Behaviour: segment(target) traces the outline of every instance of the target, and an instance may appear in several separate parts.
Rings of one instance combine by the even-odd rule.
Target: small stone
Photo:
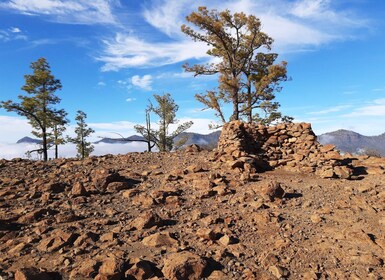
[[[152,227],[155,226],[161,226],[163,222],[163,221],[156,213],[152,211],[149,211],[142,214],[132,221],[130,225],[135,228],[139,230],[143,229],[147,229]]]
[[[162,271],[166,279],[171,280],[179,280],[183,279],[196,280],[202,279],[202,274],[207,265],[207,263],[204,259],[199,256],[187,251],[185,251],[178,253],[174,253],[167,256],[164,261],[164,266]]]
[[[276,199],[274,198],[282,199],[285,193],[281,185],[281,183],[275,181],[271,181],[267,183],[262,189],[263,194],[267,196],[270,200],[274,201]]]
[[[154,247],[161,247],[165,246],[168,247],[172,247],[178,245],[178,241],[172,237],[171,237],[169,233],[168,232],[166,233],[156,233],[144,238],[142,241],[143,244],[147,246]]]
[[[286,268],[283,267],[278,265],[274,265],[269,267],[269,271],[275,276],[278,278],[287,277],[288,277],[290,273],[289,272]]]
[[[204,229],[200,228],[202,229],[198,229],[196,235],[197,233],[197,236],[205,240],[216,240],[216,235],[214,231],[210,229]]]
[[[60,275],[57,274],[59,273],[52,273],[40,271],[39,269],[33,267],[29,268],[23,268],[16,271],[14,280],[50,280],[61,279]]]
[[[322,220],[322,219],[319,215],[315,214],[314,214],[310,216],[310,220],[314,223],[316,224],[321,222]]]
[[[233,237],[228,235],[225,235],[223,236],[218,240],[220,244],[224,245],[225,246],[226,246],[237,243],[237,239]]]
[[[79,196],[87,196],[88,194],[88,193],[85,188],[81,182],[76,182],[73,186],[71,192],[72,196],[76,197]]]

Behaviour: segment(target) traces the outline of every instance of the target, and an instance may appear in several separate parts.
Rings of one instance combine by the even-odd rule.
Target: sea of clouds
[[[132,143],[118,144],[110,144],[102,143],[94,144],[94,152],[91,154],[97,156],[109,154],[125,154],[131,152],[141,152],[146,151],[147,147],[147,143],[137,142],[130,142]],[[32,153],[29,158],[26,153],[29,151],[34,150],[39,148],[39,145],[33,144],[22,143],[18,144],[14,144],[0,143],[0,158],[9,159],[17,158],[21,158],[40,159],[40,156],[36,153]],[[59,146],[59,158],[67,158],[76,157],[76,146],[73,144],[67,144]],[[49,158],[54,158],[54,148],[49,151]]]

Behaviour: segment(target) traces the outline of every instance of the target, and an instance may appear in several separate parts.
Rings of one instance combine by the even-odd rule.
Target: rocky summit
[[[43,162],[20,159],[0,160],[0,279],[34,280],[75,279],[380,279],[385,275],[385,158],[341,156],[332,145],[323,146],[318,143],[308,124],[285,124],[274,127],[253,126],[237,122],[224,126],[217,150],[205,151],[194,145],[177,152],[163,153],[133,153],[116,156],[91,157],[83,161],[72,159],[61,159]]]

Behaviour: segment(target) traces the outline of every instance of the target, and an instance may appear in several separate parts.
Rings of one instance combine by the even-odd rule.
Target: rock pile
[[[317,139],[309,123],[285,123],[269,127],[261,125],[244,123],[239,121],[234,121],[224,125],[219,141],[216,159],[228,165],[232,168],[251,172],[273,169],[279,167],[283,167],[289,170],[310,173],[314,172],[321,177],[326,178],[340,178],[347,179],[351,177],[352,173],[352,169],[347,160],[343,158],[333,145],[322,145],[317,142]]]

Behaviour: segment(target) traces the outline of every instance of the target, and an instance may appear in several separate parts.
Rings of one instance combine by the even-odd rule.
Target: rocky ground
[[[385,274],[385,159],[363,158],[352,160],[356,170],[355,180],[335,179],[323,179],[311,173],[307,174],[286,171],[282,169],[245,176],[235,167],[226,167],[215,162],[213,152],[201,151],[194,146],[183,151],[168,153],[134,153],[118,156],[93,157],[83,161],[61,159],[46,163],[26,160],[0,160],[0,279],[237,279],[382,279]]]

